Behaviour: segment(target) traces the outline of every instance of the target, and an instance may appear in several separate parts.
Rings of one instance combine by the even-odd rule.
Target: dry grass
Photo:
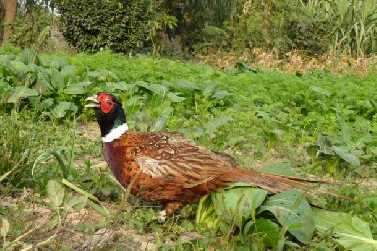
[[[35,203],[28,198],[39,196],[29,189],[12,197],[8,196],[4,196],[0,197],[0,206],[4,208],[8,208],[23,219],[23,226],[20,234],[15,238],[9,238],[13,243],[9,250],[19,250],[23,248],[30,251],[34,248],[46,248],[59,249],[63,247],[74,250],[107,250],[112,247],[126,248],[126,250],[156,250],[155,244],[156,238],[154,234],[142,235],[133,230],[123,226],[117,226],[113,228],[99,227],[103,224],[104,218],[94,210],[90,208],[86,208],[76,212],[72,212],[68,214],[64,221],[59,227],[52,229],[49,226],[53,213],[50,208],[42,203]],[[91,225],[97,229],[95,233],[79,230],[84,225]],[[105,206],[114,213],[109,203]],[[2,246],[1,239],[0,246]]]
[[[298,51],[293,51],[283,56],[285,57],[280,57],[274,52],[267,52],[261,49],[253,48],[240,53],[232,52],[228,52],[212,51],[204,55],[197,55],[197,58],[201,61],[208,64],[213,65],[221,69],[225,69],[233,67],[238,62],[244,62],[252,68],[260,68],[275,69],[291,73],[304,73],[316,70],[326,70],[338,74],[344,74],[351,73],[363,76],[375,70],[377,65],[377,56],[366,57],[362,58],[355,58],[348,55],[332,55],[328,54],[315,57],[309,57]]]

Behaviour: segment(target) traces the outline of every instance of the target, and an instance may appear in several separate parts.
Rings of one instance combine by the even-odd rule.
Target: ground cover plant
[[[376,52],[376,0],[337,0],[319,1],[285,0],[277,1],[225,0],[211,1],[207,0],[195,1],[146,1],[134,0],[125,2],[117,0],[113,0],[106,3],[99,1],[78,2],[67,1],[48,1],[39,5],[46,7],[47,2],[53,3],[58,8],[60,15],[60,25],[66,39],[72,46],[82,51],[98,51],[102,48],[110,48],[115,51],[128,53],[142,50],[146,50],[167,55],[180,56],[184,54],[206,53],[210,51],[241,52],[245,50],[258,48],[269,51],[273,50],[284,59],[284,54],[294,51],[300,51],[304,54],[313,56],[331,53],[362,56],[371,55]]]
[[[362,78],[350,75],[335,76],[321,70],[302,75],[289,74],[261,69],[253,70],[241,65],[224,71],[220,71],[205,65],[144,56],[128,57],[106,51],[92,55],[38,54],[31,50],[22,50],[8,47],[1,49],[0,62],[1,123],[0,148],[0,232],[2,249],[10,250],[39,248],[66,249],[123,249],[132,245],[158,248],[164,250],[204,250],[209,247],[226,250],[295,250],[299,249],[324,250],[375,250],[377,245],[377,196],[375,192],[377,141],[377,129],[376,76],[372,74]],[[142,131],[179,131],[189,138],[210,149],[231,154],[244,168],[254,168],[291,175],[314,175],[324,178],[337,180],[336,192],[352,200],[342,200],[329,196],[304,196],[300,191],[290,191],[269,197],[263,190],[238,184],[203,198],[199,204],[185,207],[180,214],[159,225],[156,219],[158,205],[146,204],[131,196],[117,184],[101,158],[99,136],[92,112],[83,108],[84,98],[100,90],[111,91],[119,96],[127,112],[130,128]]]

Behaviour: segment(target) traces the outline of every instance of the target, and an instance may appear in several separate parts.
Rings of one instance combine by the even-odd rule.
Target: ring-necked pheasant
[[[129,132],[124,111],[121,104],[113,95],[103,92],[86,99],[91,102],[85,107],[94,107],[102,136],[104,157],[118,181],[125,187],[130,186],[132,194],[140,197],[146,201],[157,201],[165,204],[165,215],[171,215],[184,204],[196,202],[204,195],[235,182],[245,182],[264,189],[272,193],[276,193],[294,188],[307,188],[306,183],[299,178],[278,176],[240,168],[228,156],[212,152],[194,144],[185,139],[181,134],[161,132]]]

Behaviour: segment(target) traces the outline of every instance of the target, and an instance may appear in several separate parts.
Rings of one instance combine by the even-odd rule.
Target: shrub
[[[221,27],[224,21],[227,21],[230,17],[233,11],[240,0],[220,0],[216,1],[208,0],[185,1],[181,0],[176,1],[160,0],[160,6],[167,14],[175,17],[177,21],[175,29],[171,32],[170,36],[179,36],[182,45],[192,49],[195,44],[204,42],[207,43],[206,36],[209,30],[215,27]],[[217,46],[217,40],[213,46]]]
[[[16,20],[12,25],[13,31],[10,38],[10,42],[21,48],[28,48],[32,47],[36,49],[42,49],[47,47],[49,36],[50,38],[50,32],[53,22],[53,18],[52,14],[45,10],[42,6],[38,5],[34,5],[28,9],[19,7]]]
[[[82,51],[94,52],[106,47],[117,52],[128,52],[137,50],[143,47],[148,38],[149,31],[148,24],[148,4],[144,1],[132,0],[128,1],[114,0],[109,0],[105,1],[101,0],[84,0],[80,1],[72,0],[61,0],[57,3],[61,18],[61,26],[65,39],[74,47]]]
[[[311,55],[316,55],[328,52],[345,53],[361,56],[376,53],[377,15],[376,0],[310,1],[288,0],[275,1],[249,0],[238,0],[233,4],[228,6],[231,14],[224,19],[222,23],[211,23],[211,17],[207,17],[209,12],[197,11],[187,20],[194,20],[195,30],[196,37],[200,37],[199,41],[195,40],[195,47],[200,49],[204,47],[217,48],[228,50],[243,50],[250,47],[274,50],[282,55],[293,50],[299,50]],[[208,26],[202,32],[198,33],[198,27],[204,25]],[[218,38],[224,38],[228,42],[219,44]],[[226,32],[227,36],[221,35],[222,31]],[[178,18],[178,27],[182,26]],[[196,22],[194,17],[200,17]],[[189,35],[192,41],[194,36]],[[210,27],[215,25],[217,29]],[[185,31],[185,35],[189,34]]]
[[[331,33],[331,27],[328,20],[324,19],[321,12],[313,12],[297,1],[253,1],[246,5],[246,0],[244,9],[236,11],[243,14],[233,17],[231,22],[227,23],[225,27],[227,29],[232,41],[229,45],[234,49],[243,49],[246,47],[269,49],[274,49],[280,54],[284,54],[292,50],[301,50],[313,54],[320,54],[326,51],[330,46],[330,42],[329,37]]]

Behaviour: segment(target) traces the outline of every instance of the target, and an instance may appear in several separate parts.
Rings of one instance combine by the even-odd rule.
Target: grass
[[[139,84],[137,88],[119,92],[127,111],[130,127],[139,130],[157,130],[180,131],[200,144],[213,150],[229,153],[245,168],[257,168],[275,164],[291,167],[300,173],[310,173],[321,177],[334,178],[345,182],[336,192],[354,198],[352,202],[326,198],[319,202],[326,208],[350,213],[359,217],[370,224],[373,235],[377,235],[377,195],[375,191],[377,144],[377,104],[375,100],[377,93],[377,75],[371,74],[364,77],[349,75],[335,76],[320,70],[301,75],[265,70],[251,71],[246,68],[236,68],[225,71],[220,71],[205,65],[151,57],[127,57],[106,52],[93,55],[79,54],[70,56],[62,54],[42,54],[41,59],[47,61],[65,58],[76,67],[76,75],[83,76],[89,72],[110,71],[127,84],[138,83],[156,84],[153,88]],[[149,205],[132,198],[126,201],[124,192],[113,179],[100,154],[100,144],[98,130],[92,121],[94,115],[87,111],[67,118],[57,119],[42,118],[39,108],[25,104],[12,111],[12,105],[4,105],[1,114],[2,128],[0,136],[0,176],[11,171],[7,177],[0,182],[0,218],[6,219],[11,224],[3,240],[4,249],[19,249],[32,244],[41,247],[70,250],[88,245],[100,249],[123,249],[128,245],[140,246],[152,235],[154,245],[163,250],[203,250],[210,246],[217,250],[241,249],[250,250],[263,250],[263,237],[254,234],[244,241],[237,233],[220,234],[203,229],[194,223],[196,205],[186,206],[180,214],[161,225],[156,222],[156,205]],[[336,244],[331,239],[316,235],[315,239],[306,245],[300,244],[301,248],[316,249],[320,247],[335,248]],[[186,99],[174,102],[165,95],[158,94],[163,89]],[[62,185],[48,185],[51,180],[59,181],[63,179],[85,191]],[[187,232],[198,232],[206,238],[188,241]],[[284,242],[286,250],[297,249],[292,242]],[[94,195],[99,201],[85,200],[87,193]],[[62,201],[54,205],[50,202],[60,196]],[[100,244],[96,233],[107,242]]]

